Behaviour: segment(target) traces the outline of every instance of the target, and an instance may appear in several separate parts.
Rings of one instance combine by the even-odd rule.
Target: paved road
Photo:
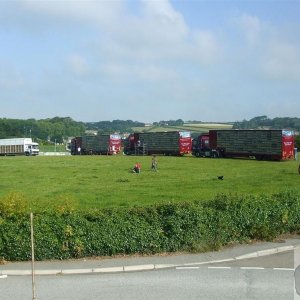
[[[196,268],[188,267],[182,269],[178,268],[128,273],[102,274],[84,275],[40,276],[36,277],[36,293],[37,299],[53,300],[82,299],[165,299],[269,299],[294,299],[294,275],[293,270],[276,270],[272,268],[262,269],[245,269],[238,267],[229,268],[203,267]],[[32,299],[31,282],[30,276],[10,276],[4,281],[0,282],[1,288],[1,300],[21,300]]]
[[[277,243],[259,243],[251,245],[241,245],[236,247],[224,249],[223,251],[191,255],[175,255],[144,257],[131,257],[108,259],[88,259],[82,260],[41,262],[37,263],[37,271],[44,272],[55,271],[52,276],[44,275],[36,276],[36,291],[37,299],[169,299],[300,299],[295,292],[295,269],[300,263],[299,237]],[[10,263],[0,266],[0,282],[1,300],[21,300],[32,299],[31,276],[11,276],[15,271],[17,275],[25,274],[30,275],[30,262]],[[298,285],[300,290],[300,271],[298,267]],[[88,274],[79,274],[83,272],[91,272]]]

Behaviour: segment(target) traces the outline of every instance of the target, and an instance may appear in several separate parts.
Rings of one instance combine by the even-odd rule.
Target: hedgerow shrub
[[[119,254],[132,254],[136,253],[149,254],[164,252],[185,251],[204,251],[217,249],[226,244],[236,242],[246,242],[250,240],[269,240],[283,233],[300,231],[300,193],[293,193],[288,191],[270,196],[256,196],[218,195],[214,200],[179,203],[170,203],[147,207],[142,207],[96,210],[81,212],[69,206],[65,207],[52,208],[45,211],[34,212],[34,221],[35,256],[37,260],[56,259],[65,259],[90,256],[107,256]],[[16,261],[30,260],[30,219],[28,210],[18,203],[19,197],[14,195],[0,202],[0,258]]]

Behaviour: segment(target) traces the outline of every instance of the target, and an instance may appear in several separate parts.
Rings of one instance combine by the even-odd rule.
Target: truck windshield
[[[294,132],[290,130],[283,130],[282,133],[283,136],[293,136],[294,134]]]
[[[188,138],[191,137],[191,133],[189,132],[179,132],[180,137],[184,138]]]
[[[116,134],[111,134],[110,137],[112,139],[119,139],[122,137],[120,135]]]

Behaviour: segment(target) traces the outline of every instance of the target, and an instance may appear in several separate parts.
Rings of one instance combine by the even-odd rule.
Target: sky
[[[29,119],[42,119],[56,117],[70,117],[77,121],[90,122],[119,120],[131,120],[145,122],[182,119],[186,121],[225,122],[248,120],[257,116],[265,115],[270,118],[281,117],[300,117],[300,0],[242,0],[238,1],[222,0],[78,0],[0,0],[0,118]]]

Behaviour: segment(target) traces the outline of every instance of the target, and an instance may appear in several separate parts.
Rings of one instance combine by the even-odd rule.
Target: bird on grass
[[[217,176],[217,177],[219,180],[223,180],[224,178],[224,176],[222,174],[221,176]]]

